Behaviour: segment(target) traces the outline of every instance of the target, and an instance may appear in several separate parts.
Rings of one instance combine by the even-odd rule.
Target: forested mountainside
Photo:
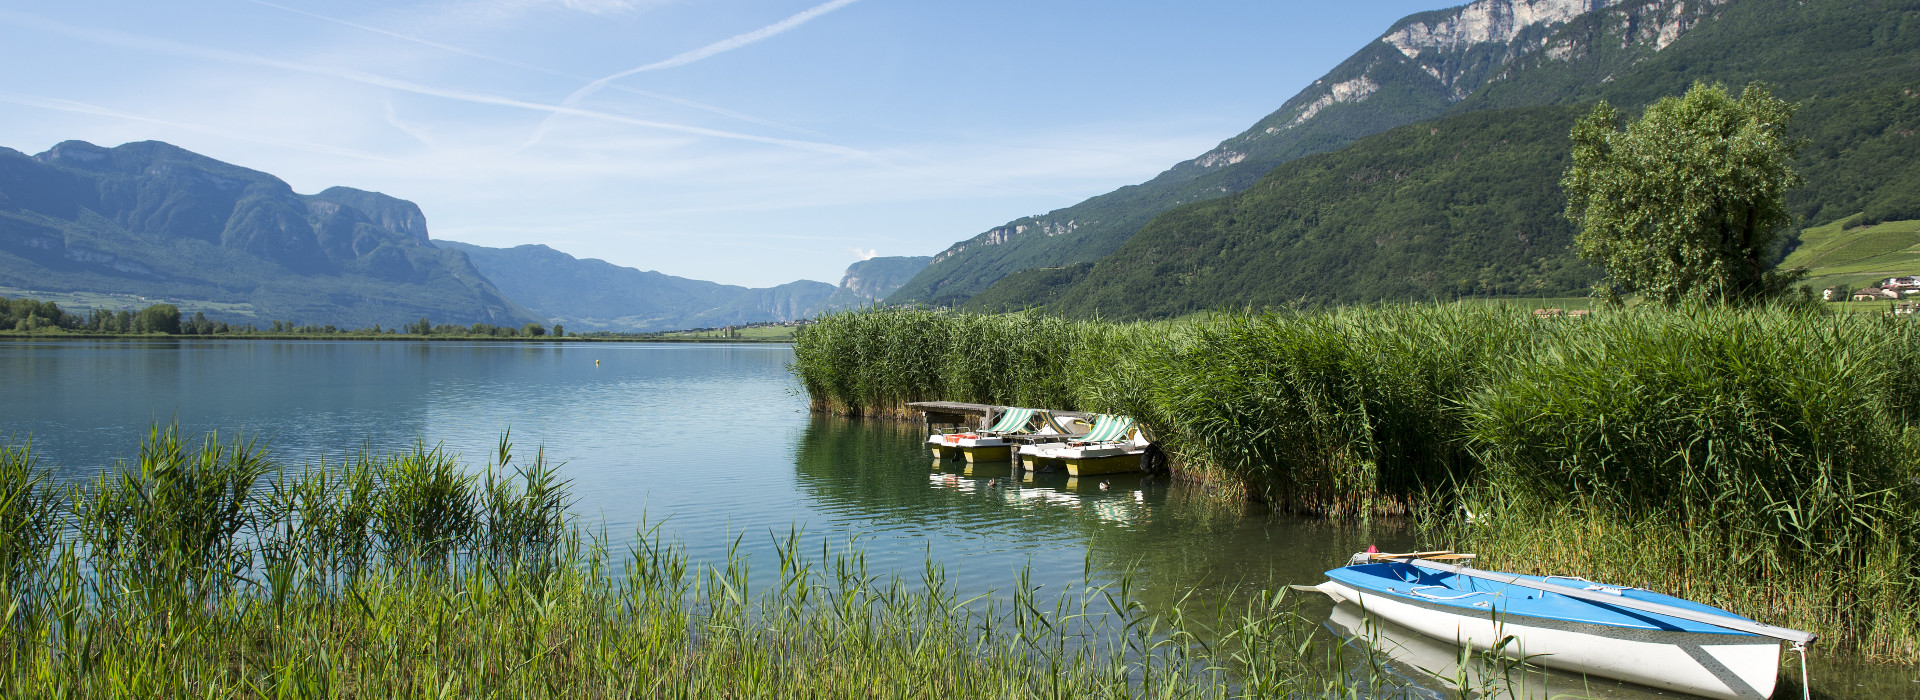
[[[90,292],[235,304],[234,322],[278,320],[357,327],[377,323],[393,327],[427,315],[437,322],[517,325],[542,319],[504,296],[459,253],[438,248],[429,240],[425,217],[413,203],[376,193],[335,186],[316,195],[298,195],[281,179],[157,142],[129,143],[112,149],[70,140],[34,156],[0,148],[0,286],[59,292]]]
[[[1012,272],[1095,261],[1117,249],[1157,214],[1179,205],[1220,197],[1246,189],[1278,165],[1308,155],[1335,150],[1365,136],[1440,115],[1502,73],[1513,60],[1529,55],[1558,30],[1594,9],[1615,6],[1617,0],[1482,0],[1456,8],[1420,13],[1405,18],[1242,133],[1140,185],[1129,186],[1044,215],[1019,219],[955,244],[935,256],[930,266],[888,299],[892,302],[959,303]]]
[[[1915,3],[1766,0],[1735,0],[1717,3],[1650,0],[1613,4],[1561,25],[1440,116],[1280,166],[1247,192],[1173,209],[1155,219],[1115,253],[1072,275],[1023,274],[979,295],[997,309],[1041,305],[1061,312],[1119,317],[1159,316],[1198,309],[1280,304],[1492,296],[1580,294],[1597,273],[1575,258],[1558,181],[1564,169],[1571,121],[1602,98],[1634,114],[1661,96],[1680,94],[1695,80],[1726,82],[1734,88],[1759,80],[1801,106],[1793,131],[1808,140],[1798,166],[1809,182],[1790,199],[1807,226],[1862,212],[1861,222],[1915,217],[1920,193],[1920,94],[1920,9]]]

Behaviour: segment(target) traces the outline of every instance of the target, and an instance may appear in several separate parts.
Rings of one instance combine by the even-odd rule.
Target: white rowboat
[[[1607,586],[1569,577],[1538,577],[1483,571],[1429,561],[1387,560],[1357,564],[1326,572],[1330,580],[1314,588],[1340,601],[1352,601],[1371,614],[1433,638],[1482,651],[1495,650],[1539,665],[1713,698],[1751,700],[1771,697],[1777,680],[1782,639],[1803,645],[1814,640],[1810,633],[1768,626],[1707,605],[1630,587]]]

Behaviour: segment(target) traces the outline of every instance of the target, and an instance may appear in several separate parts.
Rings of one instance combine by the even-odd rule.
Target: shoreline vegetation
[[[542,456],[517,466],[505,435],[484,471],[471,473],[437,448],[350,457],[343,463],[292,470],[245,442],[184,441],[174,428],[154,428],[135,459],[78,484],[56,485],[25,444],[0,446],[0,606],[9,612],[0,633],[5,697],[805,697],[1220,698],[1392,694],[1397,683],[1374,654],[1322,636],[1283,593],[1257,593],[1245,604],[1149,612],[1130,577],[1048,593],[1022,576],[1012,591],[959,592],[931,559],[921,571],[874,573],[856,542],[809,544],[800,532],[778,533],[773,576],[752,576],[745,555],[699,563],[644,523],[622,553],[570,516],[568,486]],[[1527,677],[1510,662],[1481,658],[1500,684]]]
[[[1828,313],[1802,305],[1612,309],[1584,317],[1540,317],[1523,308],[1456,303],[1232,314],[1180,323],[1076,321],[1032,313],[992,315],[910,310],[847,312],[823,317],[797,334],[794,367],[817,412],[903,417],[909,401],[943,400],[1122,413],[1137,418],[1170,453],[1178,476],[1210,484],[1217,493],[1265,502],[1278,510],[1338,518],[1408,515],[1418,523],[1424,546],[1478,552],[1486,568],[1587,578],[1660,590],[1769,622],[1817,632],[1825,649],[1899,663],[1920,663],[1920,326],[1907,319]]]

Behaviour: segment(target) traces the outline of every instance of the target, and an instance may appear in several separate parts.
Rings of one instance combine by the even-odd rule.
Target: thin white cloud
[[[605,77],[588,84],[569,96],[569,101],[576,101],[600,89],[614,80],[643,72],[687,65],[715,55],[747,46],[786,32],[818,17],[851,4],[858,0],[831,0],[796,14],[776,23],[655,62],[640,66]]]
[[[868,249],[864,250],[857,246],[846,248],[855,258],[861,261],[866,261],[878,256],[878,249]]]
[[[560,0],[561,4],[567,8],[594,14],[614,14],[633,10],[637,4],[623,0]]]
[[[396,159],[332,145],[237,132],[230,128],[183,122],[130,113],[70,100],[33,96],[0,93],[0,102],[54,111],[102,117],[165,126],[249,142],[290,148],[325,155],[339,156],[386,163],[399,163]]]
[[[773,24],[661,60],[626,70],[592,81],[570,94],[561,102],[561,106],[572,107],[616,80],[644,72],[687,65],[706,58],[753,44],[794,29],[816,18],[851,4],[858,0],[829,0]],[[540,125],[522,148],[538,142],[548,132],[555,117],[551,114]]]
[[[210,60],[266,67],[334,78],[386,89],[451,100],[586,118],[634,126],[715,138],[754,142],[803,150],[860,157],[867,154],[858,150],[826,143],[759,136],[709,128],[641,119],[562,105],[551,105],[498,95],[427,85],[349,69],[297,63],[113,31],[74,27],[28,14],[0,10],[0,20],[41,30],[110,45]]]
[[[587,77],[532,64],[482,53],[460,47],[415,36],[311,12],[262,0],[243,0],[250,3],[386,37],[488,62],[572,80],[590,80]],[[626,93],[663,101],[751,123],[794,133],[819,135],[814,131],[675,96],[616,85],[611,88]]]

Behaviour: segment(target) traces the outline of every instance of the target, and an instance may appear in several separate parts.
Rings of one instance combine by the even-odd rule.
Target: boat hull
[[[968,463],[991,461],[1009,461],[1013,453],[1013,446],[1004,444],[991,446],[962,446],[957,448]]]
[[[1109,474],[1136,472],[1140,471],[1140,458],[1138,454],[1124,454],[1111,456],[1078,458],[1062,458],[1069,475],[1075,477]]]
[[[1505,655],[1550,668],[1627,681],[1655,688],[1730,700],[1761,700],[1772,696],[1779,669],[1780,644],[1774,639],[1744,634],[1713,634],[1701,632],[1635,629],[1487,611],[1473,614],[1456,607],[1351,587],[1335,580],[1316,587],[1336,600],[1353,602],[1369,613],[1435,639],[1485,652],[1499,646]]]
[[[1019,456],[1023,467],[1030,471],[1042,470],[1056,465],[1064,467],[1070,475],[1075,477],[1134,472],[1140,471],[1140,449],[1130,445],[1113,443],[1091,445],[1051,444],[1028,445],[1020,447]]]
[[[1020,465],[1025,471],[1036,472],[1059,469],[1062,465],[1058,460],[1030,454],[1019,454]]]
[[[1007,461],[1012,458],[1015,446],[1008,440],[1000,436],[967,434],[932,435],[926,443],[936,458],[961,457],[968,463],[981,462]]]

